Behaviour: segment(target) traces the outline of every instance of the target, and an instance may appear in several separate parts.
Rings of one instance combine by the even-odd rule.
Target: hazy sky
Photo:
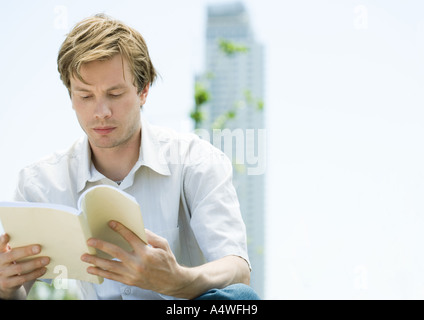
[[[268,144],[267,195],[266,298],[324,298],[424,298],[423,211],[424,174],[423,125],[424,18],[422,1],[360,0],[246,0],[256,35],[266,48],[266,105]],[[2,1],[0,13],[0,36],[2,40],[0,55],[0,147],[2,153],[0,175],[0,200],[7,200],[12,194],[20,168],[58,149],[65,149],[82,134],[56,69],[56,55],[65,35],[76,22],[94,13],[105,12],[130,24],[145,36],[154,63],[162,76],[151,91],[144,113],[152,122],[186,131],[191,129],[188,115],[193,105],[193,80],[196,73],[203,71],[206,5],[217,1],[196,0],[120,1],[26,1]]]

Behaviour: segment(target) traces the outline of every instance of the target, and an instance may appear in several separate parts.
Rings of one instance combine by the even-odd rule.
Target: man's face
[[[149,89],[149,85],[138,95],[134,80],[127,63],[120,55],[115,55],[111,60],[90,62],[81,66],[80,72],[82,77],[87,84],[74,77],[71,78],[71,96],[73,108],[75,110],[79,123],[87,135],[92,148],[114,148],[123,146],[133,138],[140,134],[140,106],[145,104]]]

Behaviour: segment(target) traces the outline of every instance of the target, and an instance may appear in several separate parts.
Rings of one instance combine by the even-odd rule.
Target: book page
[[[10,235],[10,246],[13,248],[35,244],[41,245],[41,253],[37,256],[45,256],[50,257],[51,261],[47,268],[47,273],[41,278],[46,279],[54,279],[60,276],[61,278],[78,279],[98,283],[102,282],[102,278],[88,274],[86,270],[89,265],[81,261],[80,257],[85,253],[94,253],[93,248],[88,247],[86,243],[86,236],[83,231],[79,221],[80,217],[74,208],[63,206],[57,206],[49,204],[27,203],[2,203],[0,206],[0,217],[4,230]]]
[[[131,246],[116,232],[111,229],[108,225],[109,221],[114,220],[121,223],[133,232],[142,240],[147,244],[142,215],[140,207],[133,197],[113,187],[103,185],[90,188],[86,193],[81,196],[81,201],[80,206],[86,217],[92,236],[99,239],[115,244],[127,251],[132,251]],[[98,250],[97,256],[109,259],[112,258],[107,254]]]

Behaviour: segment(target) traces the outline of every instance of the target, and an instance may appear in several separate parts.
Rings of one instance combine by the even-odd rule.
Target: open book
[[[110,220],[118,221],[130,229],[142,240],[147,243],[141,211],[139,205],[133,197],[120,190],[110,186],[101,185],[90,188],[82,194],[78,202],[78,209],[71,207],[60,205],[40,203],[20,202],[0,202],[0,220],[4,230],[10,237],[10,247],[15,248],[35,244],[41,245],[42,250],[39,256],[50,256],[50,263],[47,267],[47,273],[41,278],[48,279],[56,279],[60,273],[60,278],[77,279],[97,283],[103,283],[103,278],[89,274],[86,270],[89,265],[81,261],[81,257],[84,253],[95,254],[101,258],[112,258],[105,253],[88,246],[86,242],[91,237],[97,238],[115,244],[128,251],[132,250],[129,244],[117,233],[107,225]]]

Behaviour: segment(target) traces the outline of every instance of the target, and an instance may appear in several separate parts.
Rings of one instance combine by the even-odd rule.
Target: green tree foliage
[[[249,50],[249,48],[243,45],[224,39],[220,39],[218,42],[220,50],[228,56],[232,56],[239,53],[247,53]]]
[[[196,125],[196,128],[204,121],[205,117],[204,113],[202,110],[203,105],[207,103],[210,99],[210,93],[202,82],[199,81],[195,83],[195,108],[193,112],[191,113],[191,117],[194,121]]]
[[[229,121],[236,118],[240,109],[248,106],[253,107],[258,111],[263,111],[264,107],[264,101],[253,96],[252,92],[249,90],[245,90],[243,99],[235,102],[229,109],[212,122],[212,129],[223,129],[227,123]],[[207,85],[207,81],[213,78],[213,74],[209,73],[195,82],[194,96],[195,106],[190,115],[195,124],[196,129],[200,127],[202,123],[206,118],[205,112],[203,110],[204,105],[210,101],[212,97]],[[236,43],[232,41],[224,39],[219,39],[217,44],[221,52],[225,54],[228,57],[232,57],[238,54],[245,54],[249,52],[249,48],[244,45]]]
[[[41,281],[36,281],[28,295],[27,300],[77,300],[79,299],[77,291],[77,288],[72,282],[67,289],[57,289],[53,286]]]

